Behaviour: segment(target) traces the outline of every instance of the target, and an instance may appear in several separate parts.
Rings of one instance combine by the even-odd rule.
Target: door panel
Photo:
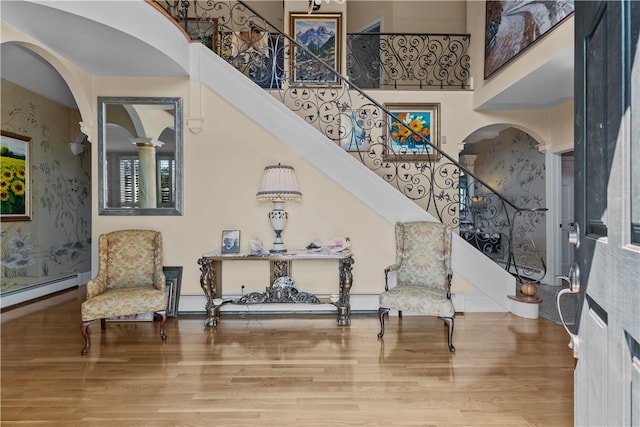
[[[632,393],[639,388],[637,358],[634,348],[640,337],[640,247],[636,242],[633,225],[640,214],[638,197],[640,184],[638,109],[639,81],[638,28],[639,2],[630,0],[616,1],[577,1],[575,11],[575,176],[575,219],[580,225],[580,245],[575,250],[575,261],[580,271],[579,317],[576,324],[578,338],[575,342],[577,360],[575,372],[575,411],[574,420],[576,425],[629,425],[638,420],[638,394]]]
[[[592,309],[588,308],[584,326],[584,347],[580,354],[581,358],[578,370],[585,370],[584,375],[587,379],[586,395],[586,400],[594,403],[586,408],[586,419],[582,420],[575,419],[577,425],[588,425],[603,426],[607,425],[606,419],[607,409],[606,389],[607,385],[607,374],[606,370],[607,362],[607,338],[608,334],[606,322]]]
[[[562,208],[561,222],[562,236],[562,259],[561,272],[563,276],[568,276],[570,268],[574,262],[573,246],[569,242],[569,233],[571,229],[574,218],[574,177],[573,154],[569,155],[563,155],[562,160],[562,176],[561,174],[562,188],[561,202]]]

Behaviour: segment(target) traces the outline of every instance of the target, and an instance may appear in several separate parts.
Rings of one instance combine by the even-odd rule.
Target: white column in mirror
[[[157,189],[156,166],[156,147],[161,147],[164,143],[160,141],[149,138],[134,138],[130,141],[138,147],[139,167],[139,208],[157,208]]]

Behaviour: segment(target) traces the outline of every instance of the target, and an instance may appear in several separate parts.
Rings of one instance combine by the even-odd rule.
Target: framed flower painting
[[[440,146],[440,104],[388,104],[384,106],[391,114],[387,114],[386,127],[386,145],[383,158],[388,161],[401,160],[437,160],[440,156],[439,152]]]
[[[0,184],[0,203],[1,221],[31,221],[31,208],[30,204],[31,194],[31,138],[2,130],[0,146],[0,167],[1,171]]]

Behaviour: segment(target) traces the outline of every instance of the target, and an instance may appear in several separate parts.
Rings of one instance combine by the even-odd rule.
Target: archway
[[[466,138],[464,147],[460,154],[460,162],[469,171],[461,176],[461,211],[461,233],[464,238],[522,280],[541,282],[547,280],[548,241],[547,212],[548,193],[546,162],[548,157],[538,149],[543,143],[532,132],[515,125],[507,124],[494,124],[476,130]]]
[[[3,245],[2,278],[2,308],[87,282],[91,272],[91,152],[85,136],[80,130],[81,115],[74,97],[64,78],[50,62],[38,54],[42,49],[31,50],[32,45],[15,42],[2,43],[2,130],[31,138],[28,195],[32,211],[31,220],[16,222],[2,221]],[[4,255],[5,251],[13,255],[8,262]]]

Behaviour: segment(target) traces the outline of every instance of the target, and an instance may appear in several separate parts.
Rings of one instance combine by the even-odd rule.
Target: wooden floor
[[[452,356],[446,347],[446,326],[437,318],[410,316],[389,319],[384,340],[377,340],[378,322],[374,315],[354,315],[351,327],[337,328],[335,315],[279,315],[224,316],[216,330],[203,328],[204,316],[183,316],[167,321],[167,342],[160,342],[157,322],[109,323],[104,333],[98,324],[91,325],[92,345],[87,356],[81,357],[80,306],[84,293],[83,288],[1,313],[1,426],[297,426],[573,426],[573,359],[563,327],[544,319],[530,320],[503,313],[469,313],[457,316],[454,340],[458,352]]]

